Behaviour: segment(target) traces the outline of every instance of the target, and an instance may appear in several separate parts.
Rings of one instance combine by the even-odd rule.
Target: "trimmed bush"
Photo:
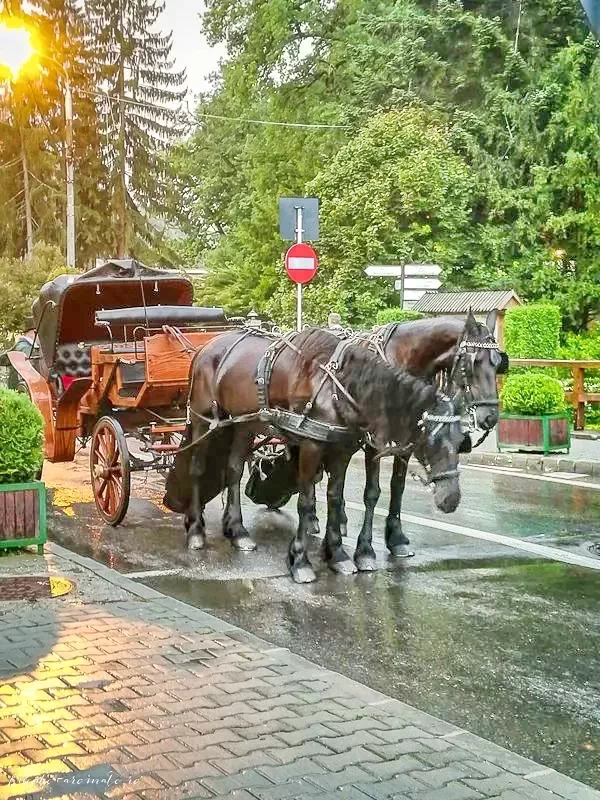
[[[565,410],[564,390],[559,380],[546,375],[534,373],[510,375],[505,381],[501,394],[502,409],[504,413],[522,415],[537,415],[561,413]]]
[[[0,388],[0,483],[17,483],[30,481],[38,474],[43,462],[42,444],[43,440],[43,421],[40,413],[26,394]]]
[[[550,304],[533,304],[511,308],[506,312],[504,333],[505,341],[505,349],[510,357],[514,358],[557,359],[559,350],[559,339],[561,328],[561,314],[558,306]]]
[[[423,318],[424,315],[417,311],[410,309],[402,309],[399,307],[392,307],[379,310],[376,316],[376,325],[383,325],[394,322],[400,322],[411,321]]]

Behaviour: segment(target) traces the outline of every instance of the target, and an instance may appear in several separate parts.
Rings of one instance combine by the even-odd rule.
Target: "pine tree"
[[[166,163],[164,152],[167,144],[177,135],[179,112],[177,107],[185,95],[185,71],[174,71],[174,62],[171,58],[172,35],[156,33],[156,25],[165,6],[164,0],[87,0],[86,8],[93,40],[92,45],[98,72],[97,82],[104,90],[104,99],[100,101],[104,158],[109,171],[112,223],[116,232],[116,250],[119,258],[134,253],[140,239],[146,244],[154,238],[150,214],[160,215],[166,195]]]

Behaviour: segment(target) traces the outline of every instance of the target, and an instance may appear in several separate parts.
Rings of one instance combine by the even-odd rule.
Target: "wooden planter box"
[[[7,484],[0,484],[0,549],[11,548],[19,548],[37,544],[38,554],[43,554],[43,550],[47,537],[46,488],[44,483],[40,481],[34,481],[29,483]]]
[[[497,429],[497,445],[499,451],[512,451],[541,452],[546,455],[558,451],[569,453],[571,431],[568,417],[564,414],[556,414],[536,416],[501,414]]]

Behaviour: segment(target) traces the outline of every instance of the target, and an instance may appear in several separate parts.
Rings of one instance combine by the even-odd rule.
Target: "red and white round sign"
[[[287,252],[285,258],[285,266],[287,273],[291,280],[297,284],[305,284],[311,281],[316,275],[318,266],[318,258],[316,253],[310,245],[303,243],[298,243],[291,246]]]

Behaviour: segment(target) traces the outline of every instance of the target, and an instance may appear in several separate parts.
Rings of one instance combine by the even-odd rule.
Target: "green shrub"
[[[504,336],[505,340],[505,349],[510,357],[517,358],[556,359],[558,356],[561,326],[561,315],[559,307],[551,304],[534,304],[512,308],[506,312]]]
[[[567,360],[600,360],[600,335],[596,332],[575,334],[569,332],[564,335],[562,343],[559,349],[559,358]]]
[[[43,440],[43,420],[38,410],[26,394],[0,388],[0,483],[17,483],[32,480],[37,474],[43,462],[42,444]]]
[[[559,380],[546,375],[534,373],[510,375],[505,381],[501,394],[502,411],[510,414],[533,415],[560,413],[565,410],[564,390]]]
[[[394,322],[400,322],[411,321],[423,318],[424,315],[417,311],[410,309],[402,309],[399,307],[391,307],[389,308],[381,309],[377,312],[376,319],[376,325],[383,325]]]

